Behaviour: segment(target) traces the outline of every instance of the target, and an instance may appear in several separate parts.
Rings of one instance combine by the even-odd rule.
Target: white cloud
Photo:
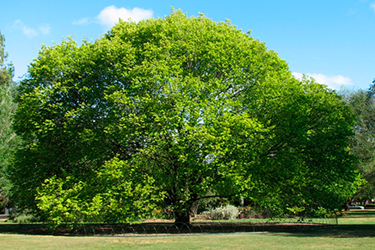
[[[353,84],[350,78],[340,75],[328,76],[323,74],[309,73],[304,74],[313,78],[318,82],[318,83],[323,84],[328,86],[329,88],[338,90],[340,87],[353,85]],[[293,74],[297,79],[301,79],[303,77],[303,73],[293,72]]]
[[[153,15],[153,11],[135,7],[136,8],[130,9],[122,8],[118,8],[112,5],[107,7],[103,9],[97,17],[98,22],[103,25],[109,27],[111,27],[121,19],[125,21],[131,20],[137,22],[142,20],[145,19],[151,18]]]
[[[371,4],[370,3],[370,8],[374,10],[375,12],[375,2]]]
[[[40,25],[38,30],[31,28],[26,25],[20,20],[16,20],[13,24],[13,28],[19,30],[21,30],[27,37],[32,38],[39,35],[40,33],[44,35],[46,35],[50,33],[51,28],[49,24],[44,24]]]

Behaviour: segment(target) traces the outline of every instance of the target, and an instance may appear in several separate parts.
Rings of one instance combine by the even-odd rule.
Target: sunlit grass
[[[375,210],[372,211],[367,210],[363,211],[349,211],[346,216],[338,218],[339,226],[335,227],[293,232],[273,233],[222,234],[214,235],[154,237],[75,237],[53,236],[40,236],[16,234],[9,233],[5,234],[0,234],[0,249],[375,249]],[[0,222],[0,227],[7,224]]]

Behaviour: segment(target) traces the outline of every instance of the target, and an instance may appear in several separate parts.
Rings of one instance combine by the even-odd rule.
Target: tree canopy
[[[214,195],[220,197],[242,197],[277,212],[292,210],[297,207],[309,213],[317,213],[325,209],[332,210],[342,205],[343,201],[355,191],[356,174],[348,147],[348,139],[352,132],[353,116],[345,104],[335,92],[308,79],[296,80],[288,69],[288,65],[262,43],[239,30],[229,22],[215,22],[202,15],[189,18],[179,10],[168,16],[139,22],[120,22],[94,43],[86,41],[79,45],[71,39],[64,40],[62,44],[42,48],[37,59],[31,65],[28,78],[21,82],[15,128],[24,141],[23,148],[16,153],[16,165],[12,170],[12,181],[19,206],[32,208],[54,221],[75,220],[92,216],[109,221],[130,221],[146,217],[156,206],[173,210],[177,221],[187,222],[194,202]]]

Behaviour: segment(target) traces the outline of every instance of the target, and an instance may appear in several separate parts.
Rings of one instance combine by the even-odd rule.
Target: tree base
[[[175,222],[173,222],[177,225],[178,224],[185,224],[189,225],[190,223],[190,217],[189,213],[175,213]]]

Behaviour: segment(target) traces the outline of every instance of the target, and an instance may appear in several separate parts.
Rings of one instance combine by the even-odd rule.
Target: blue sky
[[[287,61],[292,72],[298,77],[303,73],[311,75],[319,82],[338,90],[342,86],[349,89],[367,89],[375,77],[375,0],[232,0],[228,1],[220,0],[194,0],[186,1],[148,0],[104,1],[96,0],[88,1],[22,0],[10,1],[0,0],[1,11],[0,18],[0,30],[6,39],[6,50],[16,69],[15,80],[17,80],[27,72],[27,67],[33,59],[37,57],[42,44],[50,46],[54,43],[61,43],[62,39],[73,34],[75,40],[80,41],[84,38],[93,41],[106,32],[119,18],[126,19],[131,18],[135,21],[144,18],[154,18],[163,17],[171,13],[171,6],[177,9],[181,8],[189,16],[197,16],[199,12],[204,14],[215,21],[223,21],[228,18],[240,29],[246,32],[250,30],[253,37],[265,42],[268,48],[277,52],[281,58]]]

